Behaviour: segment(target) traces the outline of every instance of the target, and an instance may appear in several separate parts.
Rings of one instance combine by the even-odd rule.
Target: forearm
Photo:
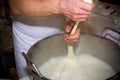
[[[27,16],[31,17],[35,17],[46,16],[56,14],[63,14],[68,17],[74,21],[85,21],[89,15],[90,15],[92,10],[94,6],[93,2],[92,4],[90,4],[88,3],[83,0],[9,0],[10,5],[13,12],[13,13]]]
[[[46,16],[55,14],[59,14],[60,13],[59,10],[58,5],[59,7],[59,2],[58,1],[60,0],[9,0],[10,5],[13,12],[14,13],[16,14],[23,15],[31,17],[35,17]]]

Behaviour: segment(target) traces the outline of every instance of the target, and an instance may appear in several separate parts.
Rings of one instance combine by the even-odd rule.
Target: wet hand
[[[68,45],[72,45],[76,44],[80,36],[80,30],[79,26],[73,35],[70,35],[70,33],[75,23],[76,22],[71,21],[67,24],[66,28],[65,32],[66,30],[65,40]]]
[[[64,14],[66,16],[74,21],[86,21],[86,20],[91,13],[94,7],[94,3],[88,3],[83,0],[60,0],[59,8],[60,12]]]

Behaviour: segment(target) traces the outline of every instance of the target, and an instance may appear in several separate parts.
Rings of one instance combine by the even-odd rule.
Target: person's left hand
[[[70,35],[70,33],[75,23],[76,22],[71,21],[67,24],[66,29],[67,30],[65,30],[67,34],[65,36],[65,40],[68,45],[75,45],[73,44],[77,43],[78,40],[80,36],[80,30],[79,26],[73,35]]]

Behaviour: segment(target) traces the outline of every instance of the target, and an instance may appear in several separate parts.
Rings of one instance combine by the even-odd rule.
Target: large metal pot
[[[76,56],[80,54],[82,54],[86,53],[96,57],[103,60],[109,64],[116,72],[117,73],[120,69],[120,49],[117,44],[107,39],[100,37],[96,35],[86,34],[81,34],[80,38],[78,42],[74,47],[74,52]],[[67,46],[64,40],[64,34],[58,34],[60,35],[55,35],[47,38],[41,41],[38,41],[35,45],[34,44],[28,52],[28,54],[33,62],[39,67],[45,62],[49,60],[50,58],[55,57],[62,56],[66,56],[67,54]]]

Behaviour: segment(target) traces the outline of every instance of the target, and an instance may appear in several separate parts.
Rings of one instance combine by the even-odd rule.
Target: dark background
[[[99,0],[101,1],[113,4],[115,5],[119,5],[120,7],[120,3],[119,0]]]
[[[12,25],[11,23],[12,21],[10,17],[9,6],[7,0],[0,0],[0,79],[10,79],[10,71],[8,71],[12,68],[17,68],[15,67],[14,52],[13,47],[12,32],[12,28],[11,24]]]

